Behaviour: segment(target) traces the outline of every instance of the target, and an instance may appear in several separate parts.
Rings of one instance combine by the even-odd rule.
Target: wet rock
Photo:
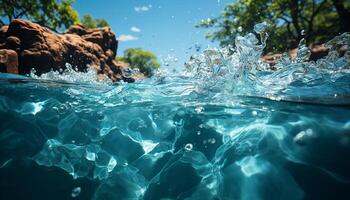
[[[3,43],[5,41],[6,37],[6,33],[8,29],[8,26],[3,26],[1,27],[0,28],[0,43]]]
[[[327,54],[328,56],[329,49],[324,46],[326,45],[318,43],[313,43],[315,44],[311,44],[310,47],[311,54],[309,58],[310,60],[315,61],[326,56]]]
[[[18,74],[18,56],[16,52],[17,51],[6,49],[0,49],[0,72],[6,72],[11,73]]]
[[[272,66],[275,65],[278,61],[278,60],[282,58],[282,54],[274,54],[271,52],[268,53],[261,58],[262,61],[270,65],[270,69],[273,70],[277,70]]]
[[[294,60],[298,57],[298,48],[296,48],[289,50],[289,52],[288,53],[291,59]]]
[[[66,69],[66,63],[70,64],[79,71],[87,71],[88,67],[97,71],[97,78],[102,79],[109,78],[114,81],[123,80],[129,82],[135,81],[133,78],[123,76],[123,71],[125,67],[119,65],[114,59],[116,55],[117,45],[116,35],[107,27],[96,29],[89,29],[79,25],[74,25],[65,34],[57,34],[39,25],[23,19],[15,19],[7,26],[0,28],[0,49],[7,49],[0,52],[2,59],[7,58],[11,49],[11,58],[15,58],[13,52],[17,54],[18,61],[17,64],[18,68],[17,72],[13,70],[6,70],[7,73],[29,74],[33,68],[38,75],[54,70]]]
[[[327,56],[329,52],[329,50],[325,45],[324,43],[314,43],[309,46],[310,52],[309,60],[312,61],[316,61]],[[266,63],[273,67],[273,65],[277,64],[280,58],[281,59],[282,58],[282,54],[269,52],[270,53],[268,53],[261,57],[261,60]],[[294,47],[294,49],[289,50],[288,54],[291,59],[294,60],[297,56],[298,49]],[[338,50],[339,56],[344,56],[348,49],[348,46],[344,45],[342,45]]]

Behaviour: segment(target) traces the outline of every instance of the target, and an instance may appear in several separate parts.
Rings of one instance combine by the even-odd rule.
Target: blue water
[[[187,66],[187,72],[174,74],[160,73],[149,79],[130,84],[122,83],[98,82],[90,72],[86,74],[70,71],[62,74],[51,72],[41,77],[26,77],[0,73],[0,199],[197,199],[240,199],[244,200],[259,199],[350,199],[350,76],[348,54],[342,57],[331,55],[316,62],[307,62],[303,57],[307,52],[301,43],[298,57],[295,61],[286,57],[276,65],[277,71],[268,70],[268,66],[258,61],[264,45],[263,35],[261,43],[251,35],[236,39],[237,48],[209,49],[200,54],[192,57]]]

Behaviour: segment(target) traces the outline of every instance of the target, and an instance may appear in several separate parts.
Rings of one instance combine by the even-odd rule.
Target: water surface
[[[160,73],[149,79],[130,84],[95,81],[93,72],[83,74],[70,69],[62,74],[51,72],[40,77],[26,77],[0,73],[0,153],[0,199],[248,199],[350,199],[350,100],[349,55],[340,56],[333,49],[329,56],[316,62],[306,61],[308,51],[301,42],[298,56],[295,60],[285,57],[272,70],[259,59],[265,44],[264,24],[260,24],[254,28],[260,35],[260,42],[254,34],[236,38],[236,48],[208,49],[201,54],[194,56],[187,64],[187,71],[179,74]],[[329,45],[342,41],[350,36],[346,34],[331,41]]]

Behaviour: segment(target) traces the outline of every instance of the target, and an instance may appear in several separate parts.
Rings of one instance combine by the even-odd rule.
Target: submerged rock
[[[38,75],[54,70],[62,70],[66,68],[66,63],[69,63],[79,71],[87,71],[88,67],[96,70],[98,79],[105,79],[107,77],[113,81],[123,80],[129,82],[135,81],[134,79],[123,75],[124,66],[119,65],[114,59],[116,55],[117,45],[116,37],[109,27],[94,29],[89,29],[79,25],[74,25],[65,34],[57,34],[39,25],[23,19],[15,19],[7,26],[3,26],[0,30],[0,56],[1,60],[0,71],[10,73],[29,74],[33,68]],[[17,65],[13,64],[15,60],[18,60]]]

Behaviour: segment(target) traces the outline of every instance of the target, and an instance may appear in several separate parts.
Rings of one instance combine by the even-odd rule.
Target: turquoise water
[[[268,70],[269,66],[260,62],[259,58],[265,42],[261,24],[255,27],[261,38],[262,42],[252,35],[236,38],[236,48],[208,49],[199,55],[193,56],[187,64],[187,71],[182,73],[158,73],[153,78],[130,84],[122,83],[96,82],[92,72],[85,74],[68,70],[62,74],[51,72],[40,77],[26,77],[0,73],[0,153],[0,199],[241,199],[350,199],[350,76],[348,54],[340,58],[333,50],[329,56],[316,62],[305,61],[308,51],[301,43],[296,61],[285,57],[276,66],[277,70]],[[343,36],[329,43],[343,42],[348,35]]]

